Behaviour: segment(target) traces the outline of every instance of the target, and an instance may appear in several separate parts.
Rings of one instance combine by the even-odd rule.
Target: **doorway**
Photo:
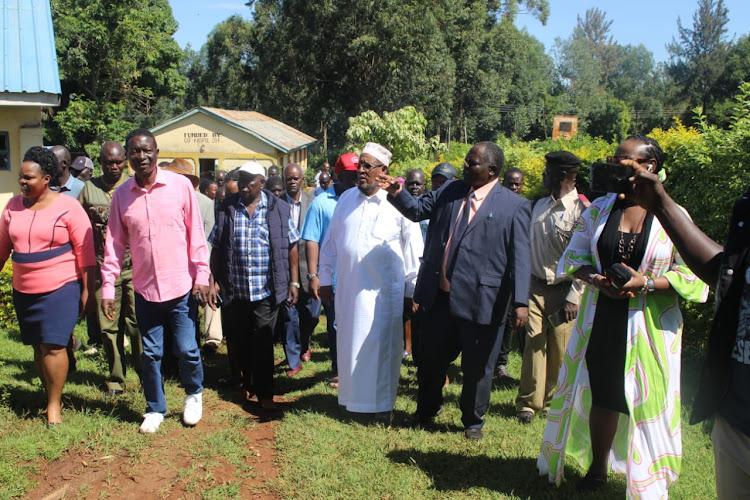
[[[199,176],[202,178],[208,177],[213,179],[213,174],[216,169],[218,159],[205,158],[201,158],[199,161],[199,169],[200,171]],[[210,175],[206,174],[210,172]]]

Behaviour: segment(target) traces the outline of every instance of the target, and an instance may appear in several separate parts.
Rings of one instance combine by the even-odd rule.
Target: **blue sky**
[[[525,28],[543,43],[550,54],[556,38],[566,38],[571,34],[578,15],[583,17],[587,9],[597,7],[604,11],[613,22],[610,32],[618,43],[625,45],[642,43],[653,53],[656,61],[666,61],[668,57],[666,46],[677,33],[677,17],[681,16],[684,26],[692,26],[692,15],[697,8],[698,0],[550,0],[551,15],[545,27],[529,15],[520,15],[517,19],[517,25]],[[238,14],[247,19],[251,19],[251,12],[241,0],[209,3],[196,0],[169,0],[175,18],[180,26],[174,37],[182,48],[189,43],[196,50],[202,46],[213,27],[233,14]],[[736,38],[750,32],[750,0],[724,0],[729,12],[728,36]]]

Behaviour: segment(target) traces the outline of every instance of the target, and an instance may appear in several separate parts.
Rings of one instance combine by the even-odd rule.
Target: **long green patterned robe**
[[[680,386],[682,318],[675,294],[638,294],[629,300],[625,370],[625,395],[630,415],[621,414],[609,458],[610,466],[614,471],[627,474],[627,498],[649,499],[667,498],[667,488],[679,475],[682,450],[680,418],[681,403]],[[591,406],[591,393],[585,356],[595,314],[598,290],[592,287],[586,287],[574,329],[569,341],[550,409],[538,463],[540,474],[548,474],[550,481],[559,484],[563,478],[565,454],[571,454],[587,470],[592,461],[589,427],[589,410]],[[679,296],[695,302],[706,302],[709,288],[685,266],[659,221],[654,217],[643,259],[637,271],[650,277],[665,276]],[[615,195],[609,195],[596,200],[581,216],[569,245],[560,261],[558,273],[570,276],[583,265],[592,265],[602,274],[597,244],[615,201]]]

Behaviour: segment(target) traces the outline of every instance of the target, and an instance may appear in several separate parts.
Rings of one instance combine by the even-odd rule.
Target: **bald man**
[[[118,142],[106,142],[101,146],[99,159],[103,175],[91,179],[85,183],[78,198],[89,216],[94,233],[95,252],[97,257],[97,288],[96,292],[98,320],[102,333],[102,345],[105,351],[109,369],[109,373],[105,381],[105,396],[114,397],[124,392],[126,375],[126,356],[124,344],[126,334],[132,346],[132,365],[140,375],[140,358],[142,346],[135,315],[135,298],[132,280],[132,267],[129,252],[125,255],[121,273],[115,283],[114,319],[110,320],[103,312],[101,306],[101,266],[104,256],[104,249],[110,205],[114,190],[130,178],[127,172],[126,157],[123,147]],[[124,328],[120,329],[121,317]]]
[[[66,195],[78,198],[84,184],[83,181],[76,178],[70,173],[71,161],[71,156],[69,151],[65,146],[59,145],[55,145],[51,150],[55,155],[58,161],[58,169],[57,176],[54,183],[55,185],[52,189]]]
[[[298,300],[295,305],[286,304],[282,305],[285,335],[284,347],[290,369],[286,376],[294,377],[301,371],[303,362],[311,361],[310,338],[319,321],[321,309],[321,302],[310,295],[308,270],[306,256],[306,249],[304,244],[300,244],[298,264],[300,286]],[[297,163],[291,163],[284,168],[283,175],[286,191],[280,198],[290,204],[290,217],[295,224],[297,229],[301,231],[308,208],[314,197],[303,190],[304,178],[302,168]]]

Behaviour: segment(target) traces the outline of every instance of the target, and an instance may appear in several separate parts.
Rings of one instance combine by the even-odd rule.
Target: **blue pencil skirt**
[[[13,290],[14,305],[24,345],[49,344],[63,346],[67,345],[79,316],[82,285],[79,281],[70,281],[55,291],[37,294],[29,294]]]

